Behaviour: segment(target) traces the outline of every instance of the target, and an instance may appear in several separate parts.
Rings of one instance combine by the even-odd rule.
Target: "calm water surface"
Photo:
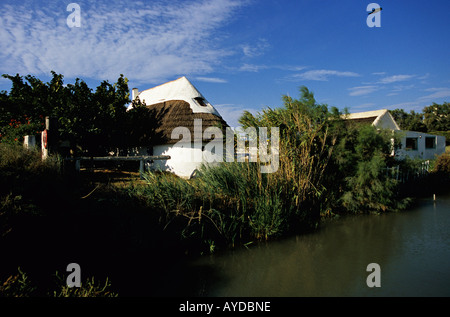
[[[450,195],[438,197],[436,203],[431,199],[421,200],[419,206],[403,212],[380,215],[355,216],[345,217],[324,223],[318,232],[289,239],[262,244],[254,247],[201,258],[191,265],[197,283],[196,290],[189,290],[199,296],[289,296],[450,296]],[[369,288],[366,283],[366,279],[369,274],[366,270],[368,263],[378,263],[381,268],[381,288]]]

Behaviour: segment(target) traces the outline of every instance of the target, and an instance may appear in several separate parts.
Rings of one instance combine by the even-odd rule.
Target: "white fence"
[[[425,176],[429,173],[430,165],[430,160],[426,160],[416,167],[412,168],[401,168],[400,165],[384,169],[387,177],[394,179],[402,183],[405,183],[409,181],[421,178]]]

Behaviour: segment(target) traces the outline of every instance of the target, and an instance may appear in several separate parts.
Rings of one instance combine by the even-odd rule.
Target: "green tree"
[[[397,185],[394,180],[387,177],[386,169],[390,162],[391,140],[392,136],[389,131],[379,131],[374,127],[369,125],[358,127],[352,127],[341,136],[339,144],[335,151],[334,159],[338,161],[337,168],[340,171],[341,195],[339,200],[345,209],[351,212],[362,212],[394,210],[402,207],[402,201],[397,200]]]
[[[424,122],[424,115],[420,113],[416,113],[413,109],[409,114],[402,109],[395,109],[390,111],[391,115],[393,116],[395,120],[402,130],[414,131],[423,132],[427,132],[428,129]]]
[[[445,102],[442,104],[438,104],[434,103],[431,105],[423,109],[424,117],[424,121],[429,131],[450,131],[450,103]]]
[[[22,142],[21,137],[27,134],[34,134],[43,130],[44,120],[46,116],[58,118],[58,134],[61,141],[68,140],[73,148],[89,152],[93,154],[102,153],[114,147],[124,146],[123,130],[126,119],[126,106],[129,102],[128,81],[122,74],[114,84],[104,81],[93,91],[84,81],[77,78],[74,84],[64,84],[63,75],[52,72],[52,78],[47,84],[31,75],[23,77],[18,74],[14,76],[4,74],[3,77],[11,80],[12,87],[9,93],[5,92],[0,92],[0,138],[1,142],[10,141]]]

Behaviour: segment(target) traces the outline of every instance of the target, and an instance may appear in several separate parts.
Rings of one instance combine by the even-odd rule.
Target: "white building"
[[[401,130],[395,120],[386,108],[381,110],[356,113],[354,113],[342,116],[346,119],[352,120],[352,122],[364,124],[371,124],[377,128],[382,129],[389,129],[393,131],[400,140],[401,146],[393,153],[397,159],[402,159],[406,157],[415,158],[426,160],[433,159],[437,156],[445,152],[445,148],[446,140],[444,136],[433,135],[421,132]]]
[[[439,155],[445,152],[446,140],[444,136],[433,135],[421,132],[409,131],[399,131],[395,133],[401,140],[401,148],[395,151],[395,156],[401,159],[407,156],[411,158],[417,158],[425,160],[434,159]]]
[[[181,177],[190,177],[201,164],[207,161],[211,162],[211,157],[215,155],[216,148],[210,144],[214,141],[223,146],[223,139],[213,134],[211,135],[205,134],[205,129],[213,127],[218,128],[223,132],[222,136],[226,136],[224,130],[228,125],[218,112],[190,82],[185,76],[176,80],[139,92],[135,87],[132,91],[132,99],[137,98],[146,105],[154,117],[156,123],[154,127],[150,127],[153,131],[149,146],[144,146],[137,149],[135,155],[167,155],[172,157],[168,160],[155,160],[150,168],[172,172]]]

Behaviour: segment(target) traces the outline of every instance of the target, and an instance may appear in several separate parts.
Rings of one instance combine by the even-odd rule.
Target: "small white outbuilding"
[[[400,148],[396,149],[394,153],[395,157],[399,159],[403,159],[406,157],[421,159],[426,160],[433,159],[437,156],[445,152],[446,138],[443,136],[434,135],[421,132],[401,130],[393,117],[387,109],[347,114],[342,117],[358,124],[370,124],[379,129],[388,129],[394,132],[400,140]]]

